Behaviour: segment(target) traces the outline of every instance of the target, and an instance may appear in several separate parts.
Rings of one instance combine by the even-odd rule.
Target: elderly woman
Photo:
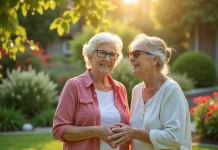
[[[168,72],[168,68],[167,64],[171,56],[171,51],[162,39],[155,37],[150,37],[140,33],[130,45],[128,54],[133,70],[132,72],[143,80],[143,82],[135,86],[132,92],[132,98],[130,110],[130,126],[120,123],[116,124],[120,128],[114,128],[111,130],[118,133],[107,138],[110,140],[115,140],[113,143],[116,147],[132,139],[132,150],[159,150],[163,149],[178,150],[191,150],[191,139],[190,120],[189,107],[186,99],[178,83],[166,76]]]
[[[61,93],[59,102],[54,116],[52,133],[54,138],[63,142],[63,150],[112,150],[114,147],[107,138],[108,136],[114,134],[111,130],[113,124],[120,122],[127,125],[129,121],[129,111],[125,87],[119,82],[113,79],[110,75],[111,72],[118,63],[122,57],[122,42],[118,35],[105,32],[102,32],[91,38],[88,43],[83,46],[83,55],[86,63],[87,71],[83,74],[67,81]],[[127,150],[129,147],[128,142],[123,145],[115,149],[117,150]]]

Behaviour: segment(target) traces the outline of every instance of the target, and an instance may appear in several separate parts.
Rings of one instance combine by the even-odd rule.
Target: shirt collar
[[[85,83],[86,88],[87,87],[92,86],[90,85],[94,83],[91,77],[90,73],[91,69],[86,69],[88,70],[84,73]],[[109,75],[106,77],[108,78],[110,83],[111,83],[113,89],[116,89],[121,86],[116,82],[115,82],[111,76]]]

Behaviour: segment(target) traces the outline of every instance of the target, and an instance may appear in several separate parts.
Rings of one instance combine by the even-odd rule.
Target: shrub
[[[21,110],[28,118],[32,118],[33,117],[39,112],[43,109],[47,109],[51,107],[51,104],[57,101],[57,91],[55,90],[56,86],[57,85],[52,82],[51,82],[48,75],[43,72],[35,73],[37,72],[30,67],[28,71],[21,71],[21,67],[16,70],[12,70],[12,73],[8,72],[8,78],[6,79],[2,79],[2,83],[0,86],[0,90],[1,96],[0,100],[1,106],[3,106],[9,108],[13,107],[17,110]]]
[[[53,118],[55,111],[55,109],[46,109],[44,110],[43,110],[36,114],[36,116],[33,121],[34,122],[34,126],[41,127],[51,127],[53,124]]]
[[[16,110],[12,108],[4,108],[0,107],[0,131],[17,131],[21,129],[22,125],[25,121],[25,119],[23,115],[20,110]]]
[[[132,68],[131,66],[128,58],[123,58],[115,69],[112,71],[111,76],[115,79],[119,81],[124,84],[125,88],[126,87],[128,99],[129,100],[129,104],[130,104],[131,96],[133,87],[137,84],[141,82],[142,82],[140,78],[139,78],[133,74],[132,73]]]
[[[183,91],[190,90],[194,89],[196,87],[194,86],[195,82],[194,83],[193,79],[190,78],[185,74],[172,73],[168,76],[170,77],[176,81],[180,86]]]
[[[85,71],[85,66],[81,67],[77,65],[74,65],[74,64],[71,57],[67,57],[62,55],[54,55],[51,61],[51,63],[52,67],[48,70],[48,72],[50,75],[51,80],[57,83],[57,89],[59,92],[60,93],[64,85],[68,79],[73,77],[77,76]]]
[[[216,70],[215,65],[213,61],[210,57],[203,53],[199,52],[198,53],[189,51],[182,54],[176,59],[172,65],[172,72],[181,73],[187,73],[188,77],[192,78],[196,83],[196,86],[197,88],[206,87],[212,86],[216,84]]]
[[[17,53],[17,57],[15,61],[10,58],[0,46],[0,54],[1,52],[3,57],[4,58],[0,59],[0,64],[2,64],[3,68],[2,73],[4,78],[8,77],[7,76],[7,70],[10,70],[15,69],[19,67],[23,70],[28,70],[28,66],[31,65],[33,69],[38,70],[36,71],[46,70],[44,69],[50,66],[49,61],[50,61],[52,57],[51,55],[47,55],[45,54],[45,50],[42,48],[39,49],[41,50],[32,50],[28,47],[27,46],[24,52],[19,52]],[[39,43],[35,43],[39,46],[40,47]]]
[[[214,95],[214,99],[209,96],[205,96],[203,97],[201,96],[194,98],[193,103],[197,104],[196,105],[196,106],[190,109],[190,112],[194,121],[196,125],[196,130],[202,139],[207,139],[211,140],[218,141],[218,100],[218,92],[214,92],[213,97]]]

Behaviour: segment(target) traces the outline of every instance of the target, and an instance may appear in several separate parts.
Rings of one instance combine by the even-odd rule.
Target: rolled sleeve
[[[62,137],[63,134],[68,125],[64,125],[60,127],[53,127],[52,133],[53,133],[54,138],[63,142],[66,142]]]
[[[52,133],[54,138],[63,142],[65,142],[65,141],[62,137],[65,130],[68,126],[73,124],[74,123],[74,119],[76,108],[76,88],[74,82],[70,80],[68,80],[63,89],[61,93],[58,105],[54,116],[53,123]]]

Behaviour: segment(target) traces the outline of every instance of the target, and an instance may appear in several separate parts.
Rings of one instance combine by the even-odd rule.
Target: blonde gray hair
[[[123,56],[122,52],[123,44],[122,40],[121,39],[118,35],[108,32],[100,32],[92,37],[88,42],[89,43],[84,44],[83,49],[83,54],[86,65],[86,68],[91,68],[91,64],[88,58],[92,56],[94,51],[95,51],[97,46],[101,43],[115,43],[119,56],[116,61],[115,66],[118,65],[118,64]]]
[[[158,66],[161,72],[165,75],[169,73],[169,68],[168,63],[171,57],[171,54],[172,48],[167,47],[166,43],[161,39],[157,37],[151,37],[146,35],[142,33],[140,34],[138,34],[135,38],[130,44],[129,47],[129,51],[132,51],[134,47],[137,43],[141,42],[145,44],[146,50],[147,51],[153,55],[156,56],[160,57],[159,58]]]

